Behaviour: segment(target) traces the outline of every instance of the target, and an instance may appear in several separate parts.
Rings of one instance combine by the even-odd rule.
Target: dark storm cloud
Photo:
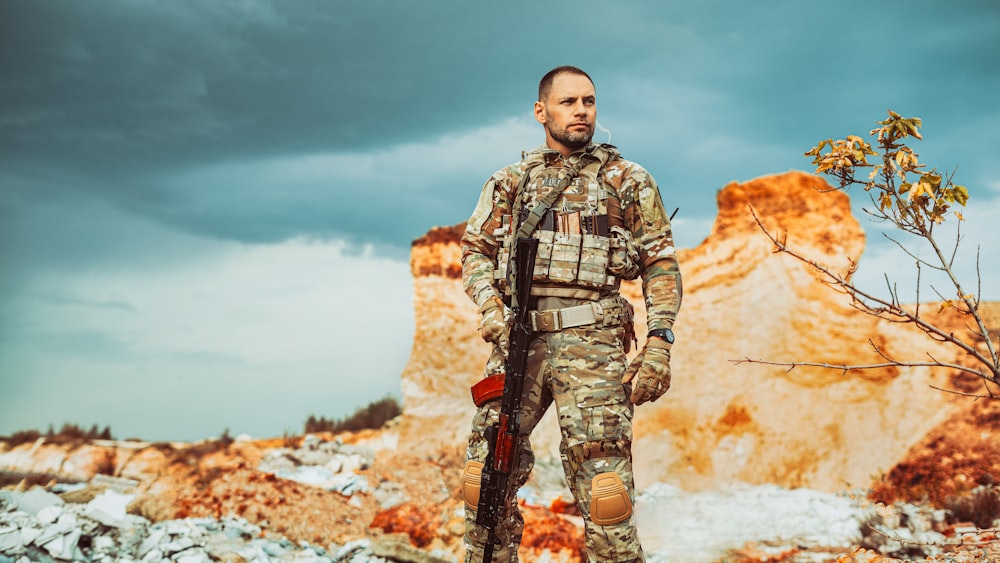
[[[0,94],[3,169],[25,179],[21,184],[32,193],[52,175],[64,175],[63,190],[90,189],[128,209],[201,231],[251,240],[280,238],[317,229],[308,208],[252,208],[240,185],[222,178],[212,189],[227,194],[237,211],[226,205],[210,210],[190,209],[183,195],[164,191],[158,180],[187,168],[228,161],[245,162],[276,156],[368,149],[435,137],[445,131],[479,124],[530,108],[530,82],[549,61],[527,62],[543,38],[544,24],[518,18],[496,6],[471,9],[461,1],[411,5],[388,2],[346,3],[318,2],[89,2],[54,1],[40,3],[4,2],[0,22],[0,62],[5,76]],[[366,225],[350,225],[351,213],[342,213],[330,222],[351,227],[349,234],[362,235]],[[586,26],[585,13],[575,11],[562,22],[568,29]],[[226,229],[226,223],[261,224],[263,228]],[[405,244],[396,232],[392,242]]]
[[[106,174],[148,171],[151,167],[213,161],[233,155],[241,157],[345,149],[358,150],[436,134],[513,112],[531,98],[524,88],[548,62],[525,62],[543,39],[544,25],[487,7],[471,9],[461,2],[439,2],[414,5],[394,3],[268,2],[85,2],[55,1],[42,3],[10,2],[4,3],[2,67],[7,78],[1,91],[4,107],[5,165],[38,159],[68,161],[80,168]],[[573,11],[563,24],[569,29],[586,25],[583,12]]]
[[[822,137],[866,130],[890,108],[924,117],[929,127],[940,127],[942,152],[949,167],[963,160],[947,150],[960,123],[997,120],[999,11],[988,3],[862,3],[770,2],[628,3],[612,7],[601,2],[472,4],[461,2],[167,2],[133,1],[79,2],[0,2],[0,108],[0,172],[15,179],[4,187],[28,200],[89,196],[184,231],[246,241],[274,241],[301,234],[340,237],[404,248],[429,226],[464,220],[475,192],[494,164],[515,160],[522,146],[504,147],[505,155],[458,170],[415,169],[382,160],[380,175],[358,175],[349,157],[309,180],[284,180],[275,162],[297,163],[319,155],[363,156],[416,143],[434,143],[444,134],[487,127],[520,115],[528,122],[537,76],[558,63],[585,66],[597,80],[603,118],[628,156],[646,165],[665,185],[683,187],[671,195],[690,217],[714,213],[712,191],[731,181],[808,165],[801,153]],[[982,142],[963,147],[980,155],[998,136],[984,128]],[[978,181],[997,171],[972,169]],[[431,156],[439,163],[455,157],[445,152]]]

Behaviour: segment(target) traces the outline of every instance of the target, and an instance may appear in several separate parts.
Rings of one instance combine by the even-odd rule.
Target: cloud
[[[369,248],[353,249],[344,242],[299,238],[272,245],[250,245],[204,239],[186,260],[76,272],[69,280],[63,271],[36,275],[15,301],[4,304],[5,326],[12,328],[0,342],[0,381],[5,390],[0,404],[0,433],[61,421],[108,424],[117,432],[149,439],[193,439],[204,437],[206,428],[275,436],[287,429],[299,430],[307,415],[341,416],[366,402],[398,394],[399,375],[409,355],[413,331],[411,278],[408,263],[375,256]],[[181,411],[198,412],[193,421]]]
[[[190,231],[225,238],[253,241],[272,241],[305,234],[342,237],[407,248],[410,242],[435,225],[450,225],[468,218],[483,183],[496,168],[521,158],[515,147],[531,148],[540,142],[540,126],[526,118],[507,118],[491,125],[458,131],[424,142],[414,142],[366,151],[348,151],[285,155],[242,161],[232,161],[181,170],[160,180],[151,205],[140,204],[135,210]]]

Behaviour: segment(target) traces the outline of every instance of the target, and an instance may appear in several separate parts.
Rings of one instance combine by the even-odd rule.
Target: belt
[[[532,331],[553,332],[568,328],[600,323],[618,325],[622,324],[622,298],[614,297],[579,305],[558,309],[528,312]],[[616,314],[608,314],[612,308]]]

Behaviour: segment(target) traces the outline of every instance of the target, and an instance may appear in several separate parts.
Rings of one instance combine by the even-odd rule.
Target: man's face
[[[594,133],[596,121],[596,101],[595,88],[588,78],[579,74],[561,73],[554,78],[551,89],[546,100],[535,102],[535,118],[545,127],[547,144],[550,148],[560,151],[563,155],[568,155],[589,145]]]

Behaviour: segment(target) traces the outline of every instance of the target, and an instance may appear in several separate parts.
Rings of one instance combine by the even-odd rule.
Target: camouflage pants
[[[625,367],[625,356],[622,344],[624,330],[620,327],[603,328],[579,327],[556,332],[535,334],[530,348],[523,403],[523,436],[529,434],[554,402],[561,430],[560,452],[566,479],[584,518],[586,547],[590,561],[611,562],[645,561],[636,531],[634,514],[629,513],[623,520],[602,525],[594,522],[596,516],[591,513],[592,484],[608,477],[619,486],[623,485],[631,507],[635,501],[630,449],[631,445],[633,407],[620,380]],[[494,561],[516,562],[524,523],[514,496],[510,500],[495,530],[501,543],[494,552]],[[498,399],[484,404],[474,416],[466,461],[484,462],[489,450],[483,432],[498,419]],[[487,533],[475,523],[475,511],[466,509],[466,562],[481,560]],[[521,439],[518,463],[511,476],[515,491],[526,482],[534,463],[534,456],[528,439]],[[496,348],[487,365],[486,375],[503,372],[503,353]]]

